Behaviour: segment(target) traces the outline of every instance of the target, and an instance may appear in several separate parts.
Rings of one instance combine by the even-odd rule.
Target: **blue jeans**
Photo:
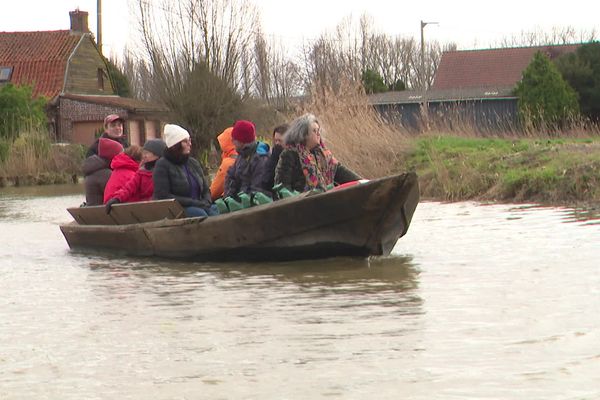
[[[219,215],[218,207],[214,204],[212,204],[209,208],[191,207],[186,207],[185,210],[186,217],[195,217],[210,216],[214,216]]]

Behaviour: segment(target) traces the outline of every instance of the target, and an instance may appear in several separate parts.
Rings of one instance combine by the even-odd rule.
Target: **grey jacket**
[[[111,174],[110,161],[100,157],[97,155],[92,155],[84,160],[82,169],[84,176],[84,182],[86,198],[86,205],[89,206],[102,205],[103,203],[104,191],[106,184],[109,179]]]
[[[184,207],[193,207],[208,208],[211,204],[211,199],[209,186],[199,162],[195,159],[190,157],[185,164],[177,164],[165,157],[161,157],[156,163],[153,172],[153,180],[154,186],[153,199],[175,199]],[[199,188],[199,198],[195,199],[191,197],[191,189],[184,166],[187,165],[189,171],[198,184]]]

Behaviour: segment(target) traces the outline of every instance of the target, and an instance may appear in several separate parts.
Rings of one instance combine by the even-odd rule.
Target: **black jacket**
[[[156,163],[153,172],[153,178],[154,188],[153,199],[175,199],[184,207],[193,207],[208,208],[211,204],[211,199],[209,185],[205,177],[202,169],[198,161],[191,157],[183,164],[176,163],[169,159],[165,156],[160,158]],[[191,191],[184,165],[187,165],[189,171],[198,184],[199,188],[199,198],[194,200],[191,196]]]
[[[269,160],[267,168],[268,172],[268,179],[266,185],[267,188],[271,190],[274,185],[274,181],[276,169],[281,153],[283,150],[283,146],[279,145],[275,145],[277,146],[273,146],[271,154]]]
[[[298,153],[294,150],[290,149],[285,149],[281,154],[275,172],[275,184],[282,183],[284,187],[290,190],[295,190],[302,193],[305,190],[306,180],[302,170],[302,167]],[[338,162],[334,177],[334,184],[340,184],[361,179],[361,177]]]
[[[271,196],[271,187],[268,187],[269,175],[268,164],[269,160],[268,145],[261,142],[256,142],[254,146],[249,147],[239,152],[235,162],[229,169],[225,180],[224,193],[224,197],[234,196],[241,192],[249,193],[254,192],[261,192]]]

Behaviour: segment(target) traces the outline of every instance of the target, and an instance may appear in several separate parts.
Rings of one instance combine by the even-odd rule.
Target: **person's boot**
[[[238,197],[241,201],[242,208],[248,208],[252,206],[251,199],[250,195],[246,193],[242,192],[241,191],[238,195]]]
[[[252,197],[252,201],[253,205],[258,205],[271,203],[273,200],[268,196],[261,192],[254,192]]]
[[[232,212],[243,209],[245,207],[243,207],[241,202],[239,202],[232,197],[226,197],[224,200],[225,203],[230,212]]]
[[[226,203],[225,202],[222,198],[220,198],[216,200],[215,199],[214,203],[217,207],[220,214],[230,213]]]

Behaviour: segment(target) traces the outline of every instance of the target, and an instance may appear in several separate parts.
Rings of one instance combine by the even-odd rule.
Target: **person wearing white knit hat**
[[[181,141],[191,138],[189,132],[180,126],[172,124],[166,124],[164,127],[163,133],[166,144],[169,149]]]
[[[154,191],[152,199],[176,199],[185,210],[187,217],[194,217],[218,215],[218,209],[211,201],[209,184],[198,161],[191,156],[192,141],[189,132],[181,126],[170,124],[166,124],[163,130],[163,136],[167,146],[162,157],[156,162],[153,172]]]

